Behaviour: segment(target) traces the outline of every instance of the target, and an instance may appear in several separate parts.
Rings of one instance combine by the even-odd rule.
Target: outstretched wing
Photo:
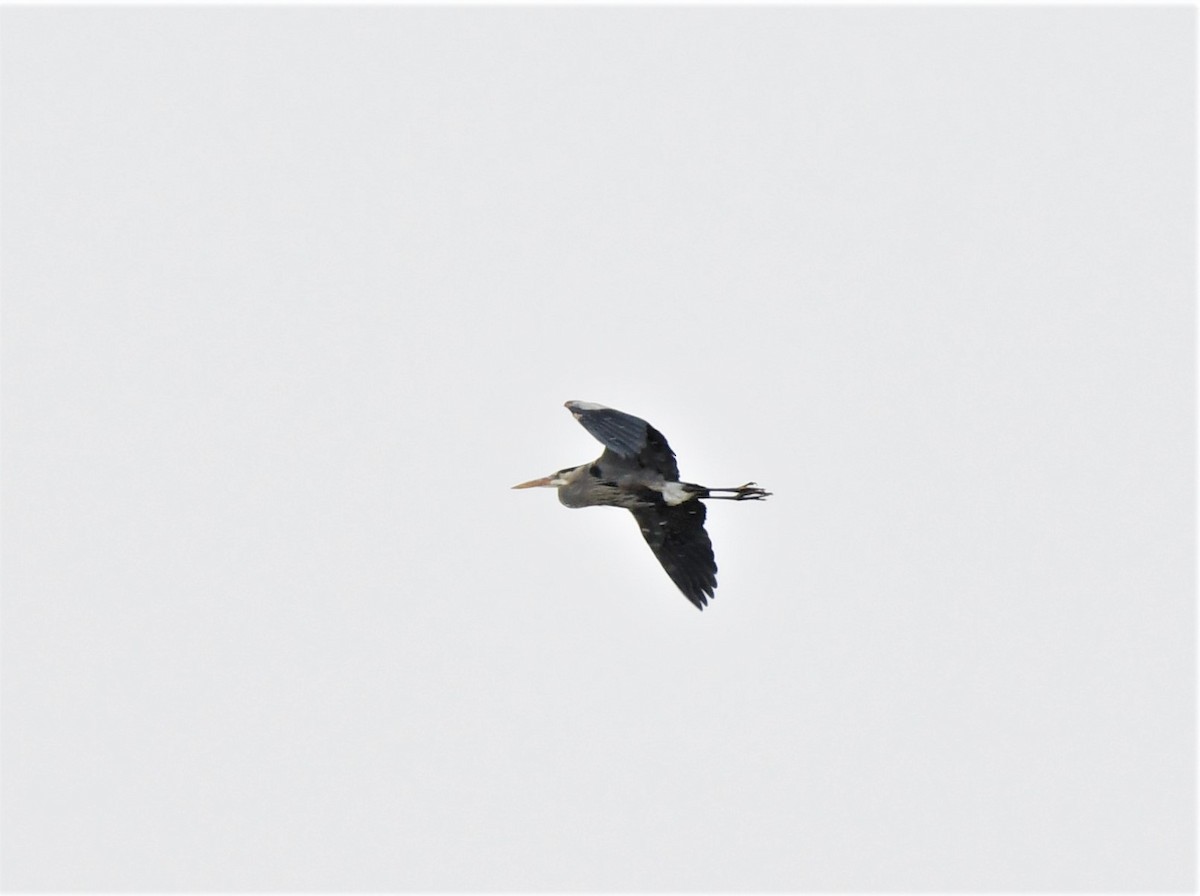
[[[701,611],[715,594],[717,568],[710,539],[704,528],[707,507],[699,500],[690,500],[675,506],[668,505],[661,501],[631,511],[640,526],[643,536],[669,576],[682,592]]]
[[[569,400],[565,405],[588,432],[604,445],[607,451],[621,459],[634,462],[638,466],[656,471],[669,481],[678,481],[679,473],[675,456],[664,436],[642,419],[598,404]]]

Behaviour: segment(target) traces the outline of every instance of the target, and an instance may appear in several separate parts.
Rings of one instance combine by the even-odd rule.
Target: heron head
[[[557,488],[569,483],[569,474],[579,468],[573,467],[571,468],[566,468],[548,476],[522,483],[511,487],[514,489],[523,489],[535,487],[552,487]]]

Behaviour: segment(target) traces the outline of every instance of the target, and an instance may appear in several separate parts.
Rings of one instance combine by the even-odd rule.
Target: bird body
[[[558,496],[561,503],[570,508],[593,506],[614,506],[632,509],[650,505],[659,500],[673,507],[695,497],[701,489],[690,484],[666,480],[660,477],[640,475],[636,472],[620,471],[597,461],[561,471],[557,474],[563,484],[558,487]]]
[[[519,484],[513,488],[557,487],[560,502],[568,507],[613,506],[630,510],[638,523],[642,534],[672,580],[696,607],[702,610],[715,593],[717,568],[710,540],[704,528],[706,509],[701,499],[762,500],[771,494],[751,483],[736,488],[716,489],[680,481],[676,458],[663,435],[640,418],[591,402],[568,401],[564,405],[606,449],[596,461],[562,469],[549,476]]]

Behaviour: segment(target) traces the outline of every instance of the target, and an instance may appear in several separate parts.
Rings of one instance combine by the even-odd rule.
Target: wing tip
[[[715,600],[715,592],[717,587],[715,562],[711,570],[705,572],[700,580],[693,579],[687,591],[680,585],[680,590],[701,612],[708,606],[709,602]]]
[[[569,400],[564,403],[564,407],[577,415],[583,412],[587,412],[603,410],[612,410],[609,408],[599,403],[574,400]]]

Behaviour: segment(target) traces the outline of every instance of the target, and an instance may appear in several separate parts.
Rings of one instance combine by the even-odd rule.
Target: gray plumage
[[[550,476],[513,486],[518,489],[539,486],[557,488],[559,499],[566,507],[615,506],[631,510],[649,547],[682,593],[699,609],[704,608],[715,592],[717,567],[705,525],[706,509],[701,499],[762,500],[770,494],[751,482],[736,488],[717,489],[680,481],[676,457],[662,434],[641,418],[593,403],[569,401],[564,404],[589,433],[606,447],[601,456],[591,463],[565,468]]]

